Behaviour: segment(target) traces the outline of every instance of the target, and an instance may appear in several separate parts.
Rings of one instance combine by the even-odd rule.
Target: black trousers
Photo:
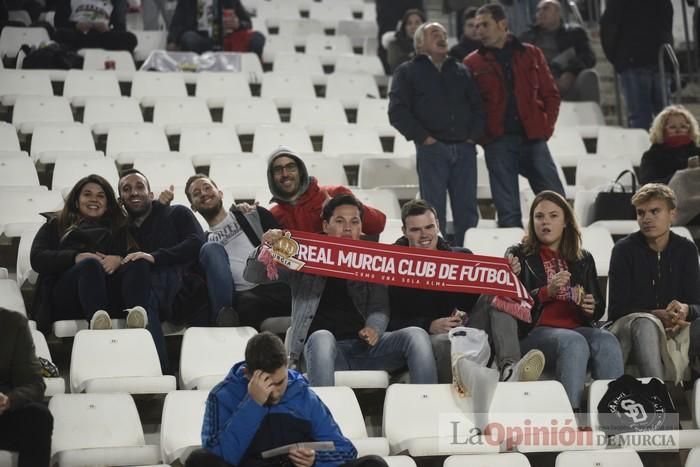
[[[261,324],[266,318],[291,316],[291,293],[288,285],[281,282],[276,282],[269,284],[261,284],[251,289],[239,292],[235,292],[235,310],[238,312],[241,326],[251,326],[259,330]]]
[[[220,457],[204,449],[200,448],[192,452],[185,463],[185,467],[236,467],[226,462]],[[340,467],[387,467],[387,463],[380,456],[368,455],[348,462],[341,465]],[[288,467],[294,467],[290,462]]]
[[[132,33],[127,31],[111,30],[102,33],[92,30],[85,34],[75,29],[57,29],[55,33],[55,40],[60,43],[72,49],[77,50],[84,48],[100,48],[108,50],[123,50],[133,52],[137,44],[137,37]]]
[[[18,452],[19,456],[18,467],[49,467],[51,451],[51,440],[53,429],[53,417],[44,403],[32,403],[16,410],[11,410],[0,415],[0,449]]]

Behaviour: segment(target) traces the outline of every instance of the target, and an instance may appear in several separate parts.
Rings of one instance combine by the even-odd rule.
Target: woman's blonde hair
[[[678,105],[671,105],[662,110],[655,118],[650,129],[650,140],[652,144],[662,144],[664,141],[664,130],[668,120],[671,116],[680,115],[684,117],[688,122],[690,127],[689,134],[690,137],[696,145],[700,145],[700,132],[698,122],[689,110],[687,110],[684,106]]]

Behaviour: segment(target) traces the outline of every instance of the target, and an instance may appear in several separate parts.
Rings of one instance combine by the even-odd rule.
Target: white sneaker
[[[111,318],[107,312],[103,310],[97,310],[93,315],[90,321],[90,329],[97,330],[103,330],[112,328]]]
[[[126,322],[127,328],[131,328],[140,329],[146,328],[148,321],[147,312],[143,307],[139,306],[134,307],[125,311],[128,311]]]
[[[501,370],[501,381],[506,382],[535,381],[539,378],[545,366],[545,356],[540,350],[534,349],[524,355],[518,362],[513,365],[507,364]]]

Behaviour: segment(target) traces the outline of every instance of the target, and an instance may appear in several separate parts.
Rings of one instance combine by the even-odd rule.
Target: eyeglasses
[[[298,171],[298,167],[296,163],[291,162],[287,164],[279,166],[273,166],[272,171],[273,175],[280,175],[284,171],[291,173],[297,172]]]

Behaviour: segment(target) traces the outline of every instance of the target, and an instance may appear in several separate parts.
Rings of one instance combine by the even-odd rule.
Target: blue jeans
[[[499,227],[522,227],[522,219],[518,175],[522,175],[528,179],[532,191],[536,194],[544,190],[551,190],[565,196],[565,191],[550,153],[544,140],[529,141],[520,136],[505,135],[484,146],[485,154],[493,200],[497,210]]]
[[[416,327],[410,327],[391,332],[385,332],[373,347],[358,338],[337,341],[332,333],[326,330],[318,330],[309,337],[305,345],[304,353],[310,386],[331,386],[335,385],[334,372],[348,370],[382,370],[393,372],[408,366],[411,382],[415,384],[437,384],[437,371],[429,335],[423,329]]]
[[[228,255],[223,245],[212,242],[208,242],[203,244],[200,250],[199,257],[199,262],[205,274],[210,305],[210,323],[215,323],[218,313],[222,307],[232,307],[235,287],[231,272]]]
[[[660,112],[665,106],[662,95],[662,84],[659,72],[657,66],[624,70],[620,75],[620,81],[627,108],[628,116],[628,126],[631,128],[641,128],[646,130],[650,129],[654,116]]]
[[[476,192],[477,174],[475,145],[467,143],[449,144],[439,142],[429,145],[416,145],[417,157],[417,170],[419,178],[420,192],[421,197],[435,207],[440,225],[441,231],[445,234],[446,224],[446,193],[449,193],[453,215],[454,237],[453,245],[462,246],[466,230],[476,226],[478,222],[478,210]]]
[[[522,354],[534,349],[539,349],[544,353],[547,364],[554,364],[556,379],[561,382],[574,409],[580,409],[587,369],[590,364],[593,379],[615,379],[623,374],[624,368],[620,346],[616,337],[611,333],[605,330],[591,327],[580,327],[573,329],[556,328],[544,326],[537,326],[520,342]]]

